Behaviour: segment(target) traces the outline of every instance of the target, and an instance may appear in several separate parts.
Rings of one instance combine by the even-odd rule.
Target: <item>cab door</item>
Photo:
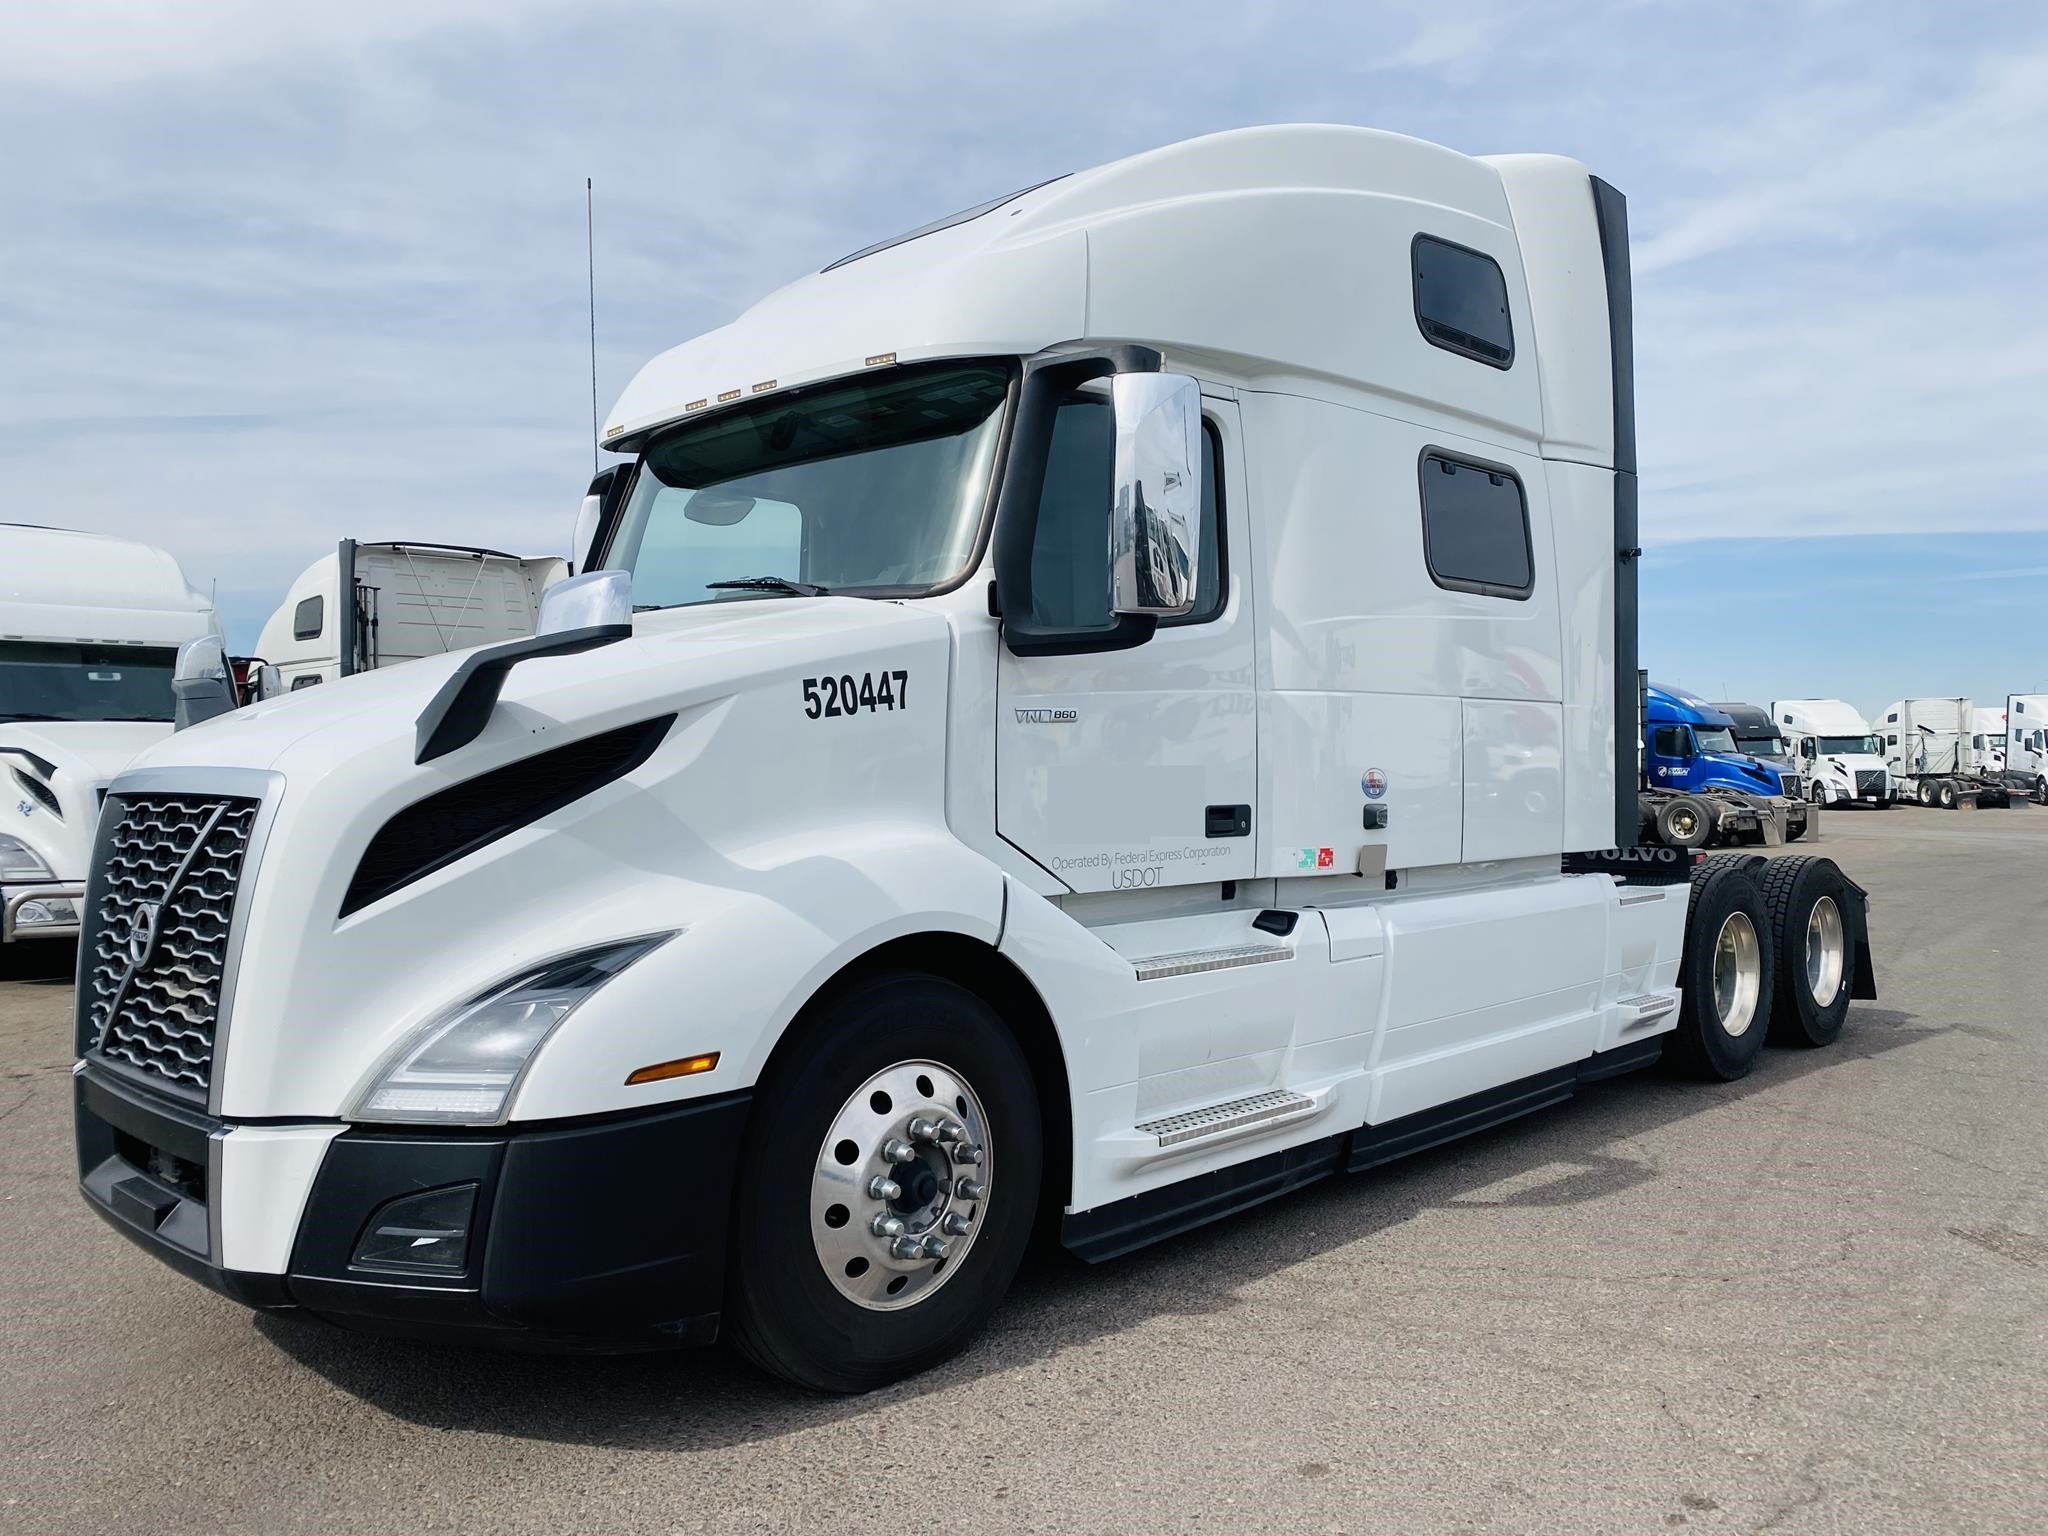
[[[1205,385],[1201,452],[1202,526],[1195,605],[1185,618],[1163,619],[1147,641],[1125,649],[1021,657],[1003,646],[998,663],[997,826],[1002,837],[1075,891],[1139,890],[1250,878],[1253,872],[1257,732],[1247,530],[1236,404],[1227,392]],[[1112,625],[1108,579],[1114,440],[1111,406],[1100,393],[1080,392],[1061,402],[1055,417],[1031,560],[1034,618],[1043,625],[1081,630]]]

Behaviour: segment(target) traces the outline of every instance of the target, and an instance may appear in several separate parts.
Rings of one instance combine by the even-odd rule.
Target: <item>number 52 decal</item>
[[[853,715],[864,710],[875,711],[907,708],[907,671],[897,670],[893,672],[863,673],[857,681],[852,674],[802,679],[802,689],[806,716],[811,719]]]

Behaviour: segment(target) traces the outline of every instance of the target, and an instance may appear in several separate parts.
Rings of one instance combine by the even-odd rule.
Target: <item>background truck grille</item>
[[[181,794],[110,794],[100,821],[83,945],[86,982],[80,990],[80,1047],[163,1080],[185,1094],[203,1096],[209,1086],[235,897],[260,803],[253,798]]]
[[[1884,789],[1884,772],[1880,770],[1860,770],[1855,773],[1855,792],[1858,798],[1879,793]]]

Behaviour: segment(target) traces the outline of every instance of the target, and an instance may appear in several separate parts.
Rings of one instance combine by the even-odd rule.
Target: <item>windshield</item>
[[[1862,736],[1823,736],[1818,738],[1818,750],[1820,754],[1833,756],[1854,755],[1881,755],[1881,747],[1876,735]]]
[[[1781,737],[1774,733],[1766,734],[1739,734],[1734,738],[1739,749],[1750,754],[1765,757],[1780,757],[1785,755],[1785,745]]]
[[[664,433],[648,446],[605,565],[631,571],[637,608],[788,596],[787,582],[877,596],[919,595],[962,578],[974,554],[988,497],[1011,369],[1004,363],[978,362],[890,370],[738,408]],[[766,577],[779,580],[736,590],[717,590],[712,584]]]
[[[172,675],[176,657],[174,649],[9,642],[0,644],[0,723],[12,720],[105,721],[170,721],[173,716]]]
[[[1704,753],[1733,753],[1736,749],[1733,733],[1729,729],[1695,726],[1694,731],[1699,750]]]

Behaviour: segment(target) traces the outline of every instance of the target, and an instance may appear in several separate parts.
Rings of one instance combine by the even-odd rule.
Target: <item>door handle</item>
[[[1212,805],[1205,808],[1205,837],[1211,839],[1248,836],[1251,830],[1251,807],[1247,804],[1232,805]]]

